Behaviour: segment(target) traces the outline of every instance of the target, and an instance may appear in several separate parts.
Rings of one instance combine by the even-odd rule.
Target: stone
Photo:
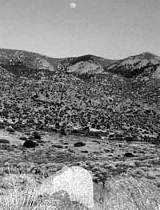
[[[23,147],[28,148],[34,148],[39,145],[35,142],[31,140],[28,140],[24,142]]]
[[[40,186],[36,189],[37,196],[45,194],[47,194],[50,196],[55,193],[59,191],[64,191],[68,193],[71,200],[71,201],[75,201],[78,202],[88,208],[93,208],[94,206],[93,193],[93,185],[92,176],[89,171],[79,166],[73,166],[71,167],[65,167],[53,176],[51,176],[44,180]]]
[[[9,128],[8,126],[6,130],[11,133],[14,133],[16,131],[11,127],[13,126],[9,126]]]
[[[74,145],[74,147],[82,147],[86,145],[84,142],[76,142]]]
[[[10,144],[10,141],[6,139],[0,139],[0,144]]]
[[[23,136],[22,135],[19,139],[23,141],[26,141],[27,139],[27,137]]]
[[[61,145],[56,144],[58,145],[52,145],[56,148],[60,148],[59,149],[63,148],[63,146]]]
[[[131,152],[126,152],[124,155],[124,157],[131,158],[129,157],[134,157],[134,154],[130,153]]]

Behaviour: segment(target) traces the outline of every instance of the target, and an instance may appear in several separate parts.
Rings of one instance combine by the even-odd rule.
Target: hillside
[[[121,74],[121,75],[129,78],[130,77],[134,77],[142,74],[144,76],[148,76],[155,72],[160,66],[160,57],[152,54],[146,52],[135,56],[131,56],[122,60],[120,60],[107,67],[105,67],[106,71],[109,71],[116,74]]]
[[[0,97],[1,101],[0,106],[0,127],[3,129],[11,125],[13,129],[21,131],[38,130],[59,132],[66,135],[71,134],[94,136],[100,137],[104,136],[111,140],[125,140],[130,141],[132,140],[158,142],[160,138],[160,57],[147,53],[143,53],[139,55],[129,57],[122,60],[110,60],[91,55],[61,59],[48,57],[40,54],[17,50],[12,50],[0,49]]]

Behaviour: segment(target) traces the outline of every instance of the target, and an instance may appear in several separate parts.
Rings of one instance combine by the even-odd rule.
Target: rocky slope
[[[131,141],[133,140],[159,142],[160,136],[160,58],[150,53],[144,53],[121,60],[110,60],[91,55],[61,59],[51,58],[40,54],[23,51],[0,49],[0,127],[3,129],[9,126],[16,130],[31,130],[29,129],[61,132],[63,134],[70,134],[70,133],[100,137],[104,136],[112,140],[117,139]]]
[[[108,67],[106,67],[106,70],[112,72],[116,74],[120,74],[126,77],[134,77],[142,74],[144,76],[148,76],[156,71],[160,68],[160,57],[147,52],[135,56],[131,56],[125,59],[115,62],[111,65]]]

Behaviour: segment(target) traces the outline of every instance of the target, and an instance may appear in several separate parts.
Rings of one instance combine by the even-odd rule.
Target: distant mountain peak
[[[125,77],[135,77],[139,75],[150,75],[154,72],[159,75],[160,61],[160,57],[152,53],[148,52],[144,52],[137,55],[133,55],[123,59],[118,60],[114,60],[108,59],[91,54],[87,54],[76,57],[56,58],[52,58],[38,53],[30,52],[23,50],[4,49],[0,49],[0,66],[9,71],[20,74],[24,72],[30,72],[30,70],[48,70],[54,72],[61,70],[60,66],[65,71],[69,73],[84,74],[91,74],[93,75],[98,74],[102,74],[111,73],[118,74]]]
[[[158,58],[159,57],[160,59],[160,57],[152,53],[148,52],[144,52],[139,55],[141,58],[147,59],[151,59]]]
[[[119,74],[126,77],[136,77],[139,75],[150,75],[158,69],[160,65],[160,57],[149,52],[143,52],[143,53],[136,55],[130,56],[124,59],[118,61],[112,64],[108,67],[107,66],[106,70],[116,74]]]

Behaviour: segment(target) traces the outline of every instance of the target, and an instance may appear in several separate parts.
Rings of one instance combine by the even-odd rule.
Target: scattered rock
[[[88,151],[86,150],[84,150],[80,152],[84,153],[88,153]]]
[[[35,142],[31,140],[28,140],[24,142],[23,147],[30,148],[34,148],[39,145],[38,144],[38,143]]]
[[[74,147],[82,147],[86,145],[84,142],[78,142],[74,144]]]
[[[124,155],[124,157],[131,158],[129,157],[134,157],[134,155],[132,153],[128,152],[127,151]]]
[[[9,140],[5,139],[0,139],[0,144],[10,144]]]
[[[9,126],[9,128],[8,126],[6,130],[11,133],[14,133],[16,131],[11,127],[13,126]]]
[[[96,140],[91,141],[99,144],[100,144],[100,142]]]
[[[104,152],[108,153],[109,151],[110,153],[110,149],[104,149]]]
[[[61,145],[53,145],[53,147],[58,148],[63,148],[63,146]]]
[[[19,139],[23,141],[26,141],[27,139],[27,137],[23,136],[22,135]]]

